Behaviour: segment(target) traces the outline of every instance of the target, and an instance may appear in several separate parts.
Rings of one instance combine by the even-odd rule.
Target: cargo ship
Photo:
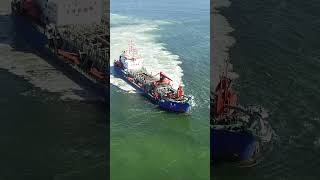
[[[102,11],[102,1],[81,0],[75,4],[70,0],[61,1],[55,0],[11,0],[11,13],[16,26],[15,31],[20,34],[19,38],[23,38],[34,47],[36,51],[47,56],[52,57],[57,60],[57,64],[61,64],[69,70],[81,77],[81,81],[86,81],[95,87],[97,87],[104,92],[108,91],[109,63],[109,33],[107,24],[108,20],[108,15]]]
[[[238,102],[238,97],[236,93],[232,88],[232,79],[227,77],[227,62],[226,62],[225,69],[220,76],[220,80],[215,89],[213,95],[211,106],[211,155],[213,163],[230,162],[235,162],[244,165],[253,165],[257,162],[257,158],[260,153],[262,148],[266,146],[266,144],[270,142],[274,134],[273,130],[267,120],[268,119],[268,115],[262,107],[256,106],[251,106],[243,107]]]
[[[192,96],[185,96],[183,88],[180,84],[177,90],[172,87],[171,83],[172,79],[162,72],[153,75],[147,72],[147,71],[143,66],[143,59],[138,54],[136,49],[131,41],[127,50],[123,51],[119,58],[114,61],[114,65],[116,73],[123,79],[131,85],[149,99],[160,108],[168,111],[177,112],[189,112],[191,108],[191,104]]]

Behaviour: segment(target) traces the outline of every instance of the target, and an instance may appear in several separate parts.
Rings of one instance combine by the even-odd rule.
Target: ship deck
[[[73,49],[80,52],[82,54],[86,54],[86,57],[95,63],[99,64],[100,66],[107,67],[109,64],[109,29],[107,25],[108,22],[107,15],[105,15],[102,20],[101,24],[97,25],[71,25],[58,28],[60,35],[65,42],[69,46]]]

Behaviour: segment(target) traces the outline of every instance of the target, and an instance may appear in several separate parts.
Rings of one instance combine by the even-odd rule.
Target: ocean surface
[[[227,165],[215,167],[212,171],[213,179],[222,180],[232,180],[236,179],[257,180],[265,179],[280,180],[319,179],[320,151],[320,114],[319,107],[320,99],[319,95],[320,91],[320,49],[320,41],[319,37],[320,25],[319,20],[320,14],[319,10],[320,5],[318,1],[283,0],[257,1],[252,0],[240,1],[230,0],[232,1],[218,1],[216,8],[216,16],[220,17],[215,27],[217,33],[227,32],[224,36],[229,43],[222,43],[216,42],[216,46],[226,50],[219,57],[229,57],[234,70],[238,75],[235,81],[235,89],[239,92],[241,104],[256,104],[261,105],[269,111],[270,122],[278,137],[268,148],[257,165],[251,168],[245,168],[231,167]],[[218,63],[219,59],[213,59],[213,64]]]
[[[134,179],[142,179],[193,180],[209,179],[209,104],[210,82],[210,55],[209,51],[210,45],[210,3],[206,0],[201,0],[196,2],[189,0],[183,0],[171,1],[167,0],[159,1],[135,0],[111,0],[111,27],[110,31],[111,57],[110,65],[111,69],[111,107],[110,111],[111,121],[111,165],[111,179],[123,180]],[[113,74],[113,60],[119,57],[120,53],[127,48],[131,40],[135,43],[139,53],[145,60],[146,69],[154,74],[163,71],[173,79],[176,87],[180,83],[184,85],[185,93],[193,96],[193,108],[191,114],[182,114],[170,113],[159,109],[142,96],[122,80]]]
[[[34,31],[10,16],[10,0],[0,1],[0,110],[0,141],[1,145],[0,152],[0,179],[15,180],[72,179],[102,179],[107,177],[108,163],[107,159],[109,138],[108,134],[106,106],[96,92],[87,90],[91,87],[80,83],[83,79],[76,78],[72,73],[65,72],[63,67],[53,58],[49,57],[38,49]]]

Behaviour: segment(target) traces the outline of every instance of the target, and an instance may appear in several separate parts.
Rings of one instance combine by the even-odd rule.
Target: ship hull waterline
[[[142,93],[142,95],[149,99],[152,103],[156,105],[161,109],[171,112],[182,113],[186,113],[190,112],[191,108],[191,105],[188,103],[182,103],[170,101],[158,100],[153,97],[150,93],[145,92],[145,90],[137,84],[135,82],[131,81],[128,79],[126,74],[123,69],[119,67],[115,64],[114,66],[114,70],[117,76],[124,80],[128,83],[138,91]]]
[[[23,38],[30,46],[34,52],[40,56],[49,63],[55,67],[63,71],[67,71],[69,76],[75,81],[81,85],[83,85],[86,87],[90,86],[96,92],[100,95],[104,97],[103,101],[108,101],[105,95],[108,91],[109,88],[107,84],[101,83],[97,80],[95,80],[87,74],[82,70],[75,65],[67,61],[55,54],[53,50],[48,46],[49,42],[46,36],[43,31],[45,30],[42,27],[38,25],[29,18],[22,15],[17,15],[13,14],[11,17],[14,23],[14,29],[17,33],[15,39]],[[104,73],[109,74],[109,72],[107,71]],[[15,46],[15,42],[13,42],[14,47]],[[18,46],[14,48],[19,48]]]
[[[254,137],[253,135],[247,132],[236,132],[230,131],[223,129],[217,129],[211,128],[211,139],[210,137],[211,143],[211,158],[214,164],[216,163],[219,164],[225,162],[230,162],[242,164],[247,164],[247,165],[256,163],[256,159],[258,154],[260,150],[259,143]]]

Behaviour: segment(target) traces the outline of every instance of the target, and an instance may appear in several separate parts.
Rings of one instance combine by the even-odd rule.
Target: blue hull
[[[17,32],[15,38],[16,41],[20,41],[20,39],[22,39],[32,46],[34,48],[36,48],[36,50],[44,51],[48,52],[46,48],[47,43],[48,43],[46,35],[40,32],[39,31],[36,27],[36,25],[33,25],[31,21],[24,17],[15,16],[11,16],[12,20],[13,18],[14,26],[14,31]]]
[[[253,160],[259,147],[259,144],[251,134],[244,132],[233,132],[225,130],[219,130],[211,129],[211,157],[213,161],[248,161]]]
[[[165,109],[170,111],[179,112],[189,112],[191,108],[191,105],[188,103],[183,103],[167,101],[159,101],[158,103],[160,108]]]
[[[115,66],[114,66],[115,68],[114,69],[117,74],[124,80],[134,87],[136,89],[142,92],[144,96],[151,100],[151,101],[159,106],[159,108],[169,111],[176,112],[180,112],[185,113],[190,111],[191,107],[192,106],[188,103],[182,103],[170,101],[164,100],[165,99],[159,100],[155,99],[151,94],[145,92],[144,89],[141,88],[136,84],[132,82],[127,79],[125,74],[122,69]]]

